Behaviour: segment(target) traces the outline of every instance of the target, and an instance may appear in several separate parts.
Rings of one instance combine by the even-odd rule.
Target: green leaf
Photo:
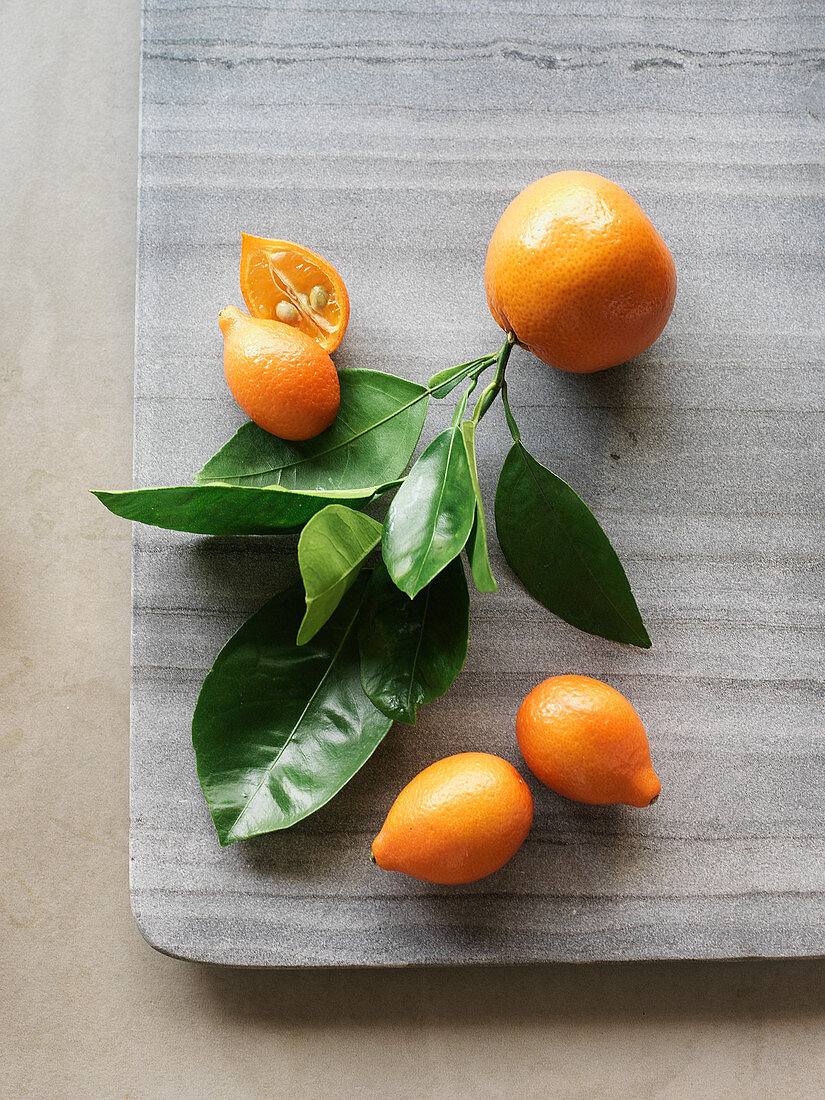
[[[469,622],[469,593],[461,558],[456,558],[411,601],[393,583],[383,564],[376,567],[370,579],[358,628],[362,684],[372,703],[390,718],[415,724],[417,707],[438,698],[448,690],[462,669],[467,654]]]
[[[452,426],[436,437],[418,459],[390,505],[384,524],[382,547],[384,560],[395,584],[412,599],[464,548],[470,533],[475,513],[475,500],[468,462],[459,426]]]
[[[432,392],[432,396],[438,399],[444,398],[456,387],[470,375],[478,376],[497,359],[495,355],[488,355],[465,363],[443,369],[432,376],[429,381],[429,387]]]
[[[467,545],[467,553],[475,586],[480,592],[498,592],[498,587],[490,566],[487,538],[486,520],[478,476],[475,449],[475,434],[477,423],[473,421],[465,421],[461,426],[462,437],[467,457],[476,503],[475,517]]]
[[[323,433],[311,440],[295,443],[282,440],[266,432],[251,422],[245,424],[203,468],[194,480],[200,484],[219,482],[250,486],[280,485],[287,488],[311,490],[349,489],[396,480],[406,469],[418,441],[427,411],[428,391],[420,385],[387,373],[369,370],[349,369],[340,372],[341,404],[335,422]]]
[[[224,647],[203,683],[193,718],[192,732],[199,779],[222,846],[263,833],[288,828],[320,808],[342,788],[372,754],[391,726],[391,720],[374,707],[362,689],[355,625],[366,585],[362,577],[345,596],[334,615],[308,646],[298,647],[294,641],[304,608],[303,594],[297,586],[277,595],[243,625]]]
[[[330,504],[311,518],[302,531],[298,545],[298,562],[305,589],[306,611],[297,636],[297,644],[302,645],[309,641],[329,618],[357,577],[364,562],[381,539],[382,525],[372,518],[337,504]]]
[[[338,501],[352,508],[361,508],[388,487],[382,486],[333,491],[288,490],[278,486],[262,488],[215,484],[211,485],[165,487],[116,492],[94,491],[94,495],[114,514],[133,521],[168,529],[197,534],[224,536],[273,534],[301,526],[332,501]]]
[[[586,505],[567,484],[535,460],[517,438],[507,456],[498,483],[495,504],[497,536],[506,559],[529,593],[548,609],[579,629],[616,641],[649,648],[651,644],[621,562],[602,528]]]

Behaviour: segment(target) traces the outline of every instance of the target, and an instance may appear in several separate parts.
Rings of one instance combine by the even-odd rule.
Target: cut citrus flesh
[[[280,321],[301,331],[313,339],[327,352],[333,351],[341,343],[349,318],[349,299],[342,277],[327,260],[303,246],[289,241],[265,239],[242,233],[240,284],[244,300],[251,315],[255,317]]]

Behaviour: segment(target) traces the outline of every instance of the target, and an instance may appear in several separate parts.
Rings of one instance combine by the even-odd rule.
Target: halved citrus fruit
[[[244,300],[252,317],[276,320],[289,325],[311,337],[327,352],[333,351],[341,343],[349,318],[349,300],[345,284],[337,271],[327,260],[303,246],[289,241],[273,240],[242,234],[240,284]]]

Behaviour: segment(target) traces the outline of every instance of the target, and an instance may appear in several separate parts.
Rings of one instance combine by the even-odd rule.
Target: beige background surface
[[[220,1096],[445,1097],[818,1097],[825,1094],[825,961],[367,972],[241,972],[194,966],[158,956],[144,944],[132,920],[128,897],[128,734],[129,530],[83,493],[93,484],[128,485],[131,474],[131,408],[139,31],[138,3],[68,0],[52,5],[6,0],[0,13],[1,209],[2,463],[5,470],[0,547],[2,755],[0,902],[0,1093],[10,1097],[216,1097]]]

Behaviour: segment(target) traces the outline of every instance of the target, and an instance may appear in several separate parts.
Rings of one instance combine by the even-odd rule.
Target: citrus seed
[[[329,300],[329,296],[327,290],[323,287],[319,285],[312,288],[309,298],[310,305],[313,310],[320,312],[325,308]]]
[[[294,305],[286,301],[280,301],[277,306],[275,311],[277,319],[283,323],[292,324],[298,319],[298,311]]]

